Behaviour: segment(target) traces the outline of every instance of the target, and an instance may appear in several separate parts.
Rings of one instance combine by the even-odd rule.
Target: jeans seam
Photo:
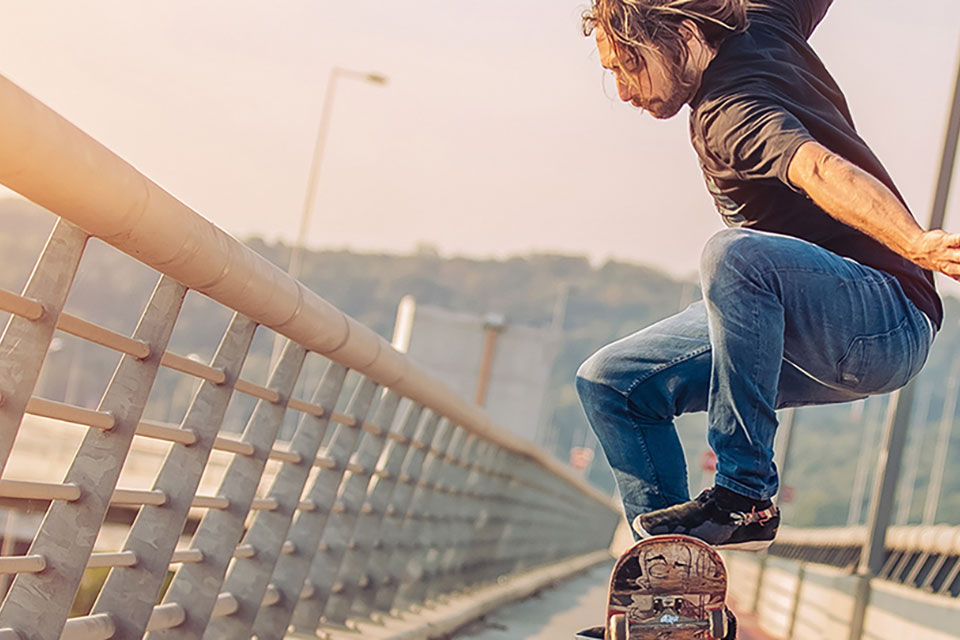
[[[637,435],[639,443],[650,467],[653,469],[656,476],[656,486],[651,488],[644,487],[650,493],[657,496],[662,495],[660,489],[663,484],[663,480],[660,476],[659,470],[654,462],[648,445],[642,429],[635,419],[632,419],[635,434]]]
[[[755,353],[755,363],[751,382],[755,384],[759,377],[761,358],[760,340],[754,340],[756,346]],[[754,398],[753,415],[753,424],[757,425],[759,421],[760,405],[761,399],[758,392]],[[760,334],[757,330],[759,323],[759,311],[756,304],[753,309],[754,312],[755,335]],[[753,445],[752,438],[751,438],[746,425],[741,425],[749,442]]]
[[[710,351],[712,347],[709,344],[684,354],[649,371],[646,375],[635,380],[628,388],[624,394],[625,397],[629,397],[638,386],[642,383],[656,375],[668,369],[681,363]]]
[[[860,267],[865,267],[877,272],[880,277],[878,280],[874,274],[863,277],[848,278],[834,272],[820,268],[798,267],[778,267],[772,270],[777,273],[808,273],[829,276],[845,282],[859,283],[868,282],[872,284],[887,284],[892,280],[896,280],[895,277],[872,267],[857,263]],[[752,264],[745,264],[744,266],[751,269],[759,276],[761,275],[760,271]]]

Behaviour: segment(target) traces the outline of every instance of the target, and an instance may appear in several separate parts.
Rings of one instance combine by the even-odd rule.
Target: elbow
[[[789,167],[788,176],[793,184],[815,200],[831,185],[842,185],[849,184],[855,177],[856,169],[849,161],[816,142],[808,142],[800,147],[794,157]]]
[[[824,183],[846,183],[852,181],[856,172],[855,168],[851,163],[841,156],[824,148],[822,153],[818,154],[812,166],[812,178]]]

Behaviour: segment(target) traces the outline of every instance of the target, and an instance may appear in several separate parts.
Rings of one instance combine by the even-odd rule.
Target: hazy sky
[[[670,122],[656,121],[617,100],[612,81],[602,73],[592,42],[579,34],[579,15],[586,2],[547,0],[272,1],[228,0],[0,0],[0,71],[53,107],[205,216],[233,234],[292,239],[295,235],[328,75],[334,65],[384,73],[391,79],[385,88],[344,80],[338,90],[309,245],[408,252],[424,241],[446,254],[497,255],[541,250],[582,254],[598,261],[610,257],[652,264],[679,275],[694,272],[702,244],[721,224],[705,191],[687,135],[686,111]],[[847,94],[860,130],[889,168],[920,220],[927,220],[960,44],[960,2],[953,0],[837,0],[813,42]],[[953,197],[947,227],[960,231],[960,196]]]

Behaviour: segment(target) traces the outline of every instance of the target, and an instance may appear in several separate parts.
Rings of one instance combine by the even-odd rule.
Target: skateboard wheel
[[[614,614],[609,620],[608,629],[609,627],[609,635],[607,640],[628,640],[628,632],[626,616],[623,614]]]
[[[738,624],[737,619],[731,610],[727,607],[726,611],[728,623],[728,630],[727,634],[723,640],[736,640],[737,634],[737,628]]]
[[[713,640],[726,640],[729,632],[729,626],[726,608],[713,609],[709,613],[709,634]]]

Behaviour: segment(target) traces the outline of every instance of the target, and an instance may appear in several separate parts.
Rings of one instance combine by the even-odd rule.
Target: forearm
[[[816,143],[807,143],[798,151],[788,175],[793,183],[803,189],[818,206],[834,218],[865,233],[905,258],[918,263],[922,260],[920,246],[924,231],[911,214],[890,189],[874,177],[841,157],[828,151]]]

